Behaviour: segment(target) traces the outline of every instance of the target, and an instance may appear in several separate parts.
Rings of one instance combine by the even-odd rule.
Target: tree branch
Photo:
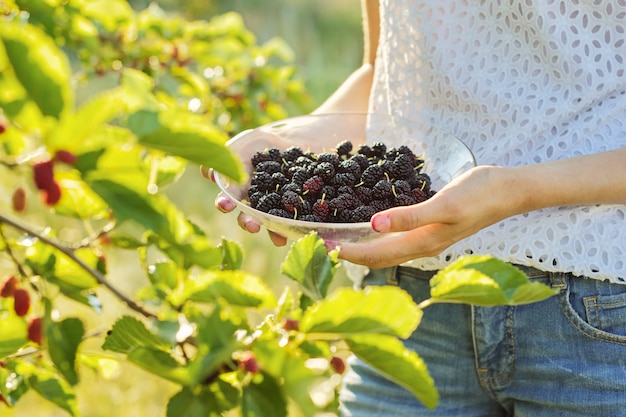
[[[0,223],[5,224],[13,228],[21,231],[39,240],[48,245],[53,247],[67,256],[89,274],[96,279],[97,282],[108,290],[127,305],[131,309],[148,318],[157,318],[155,314],[148,311],[131,299],[122,293],[108,282],[106,278],[103,274],[89,266],[85,262],[75,255],[74,250],[66,247],[53,240],[38,233],[27,226],[22,224],[16,220],[7,218],[4,214],[0,213]]]

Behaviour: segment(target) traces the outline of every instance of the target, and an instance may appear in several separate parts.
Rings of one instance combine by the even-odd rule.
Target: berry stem
[[[56,249],[64,254],[84,270],[96,279],[99,284],[106,288],[130,308],[135,311],[148,318],[156,318],[156,315],[146,310],[134,301],[122,293],[108,282],[104,275],[92,268],[74,254],[74,250],[66,247],[44,236],[15,220],[10,219],[4,215],[0,213],[0,224],[5,224],[38,239],[44,243]]]

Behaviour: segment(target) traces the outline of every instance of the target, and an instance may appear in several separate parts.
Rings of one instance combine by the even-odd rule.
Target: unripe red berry
[[[283,323],[283,329],[288,330],[286,331],[297,330],[299,329],[299,322],[298,320],[290,319],[286,319]]]
[[[72,152],[65,150],[60,150],[55,153],[54,160],[57,161],[71,165],[75,164],[77,158],[76,157]]]
[[[18,279],[14,276],[9,276],[11,277],[6,278],[4,282],[2,284],[0,288],[0,296],[3,297],[11,297],[13,296],[15,291],[19,284],[19,283]]]
[[[26,195],[25,191],[22,187],[18,187],[14,192],[12,196],[12,207],[15,212],[22,212],[25,210],[26,206]]]
[[[248,352],[243,353],[239,359],[238,364],[239,368],[251,373],[257,373],[261,370],[252,352],[248,351]]]
[[[6,124],[4,122],[0,122],[0,134],[4,133],[6,130]]]
[[[60,199],[61,195],[61,189],[59,185],[56,181],[53,181],[45,191],[45,203],[50,206],[57,204]]]
[[[28,329],[28,339],[40,345],[42,338],[42,319],[39,317],[35,317],[29,322]]]
[[[15,312],[18,316],[22,317],[26,315],[30,309],[30,297],[29,293],[25,290],[20,288],[16,288],[13,295],[14,299],[14,308]]]
[[[53,165],[52,161],[48,160],[37,163],[33,166],[33,170],[34,182],[38,189],[42,190],[46,190],[55,182],[54,179]]]
[[[330,364],[334,371],[339,374],[343,374],[345,371],[346,367],[345,363],[342,358],[335,356],[330,359]]]

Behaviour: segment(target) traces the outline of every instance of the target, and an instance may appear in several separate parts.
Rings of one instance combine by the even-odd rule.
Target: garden
[[[110,416],[115,415],[184,417],[233,416],[336,416],[338,390],[348,354],[355,354],[432,407],[437,406],[437,390],[422,359],[401,344],[418,326],[423,309],[434,303],[513,304],[536,301],[552,294],[551,289],[529,283],[522,273],[489,256],[463,258],[438,274],[431,284],[431,298],[418,306],[397,287],[351,288],[335,251],[327,253],[324,243],[314,232],[279,249],[269,246],[266,234],[250,235],[237,228],[234,214],[220,214],[212,206],[218,188],[200,173],[212,167],[235,182],[247,179],[243,163],[226,144],[236,133],[313,110],[359,62],[361,48],[358,0],[347,6],[328,1],[127,2],[123,0],[7,0],[0,4],[0,369],[0,416]],[[322,48],[334,38],[332,51]]]

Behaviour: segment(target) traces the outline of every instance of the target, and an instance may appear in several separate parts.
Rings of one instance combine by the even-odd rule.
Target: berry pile
[[[360,146],[354,153],[351,141],[341,141],[332,152],[313,153],[294,146],[282,151],[275,147],[256,152],[251,159],[253,170],[248,195],[248,203],[255,209],[280,217],[313,222],[344,223],[368,222],[374,213],[390,208],[415,204],[430,198],[434,193],[429,176],[421,171],[424,161],[405,146],[389,148],[381,142]]]

